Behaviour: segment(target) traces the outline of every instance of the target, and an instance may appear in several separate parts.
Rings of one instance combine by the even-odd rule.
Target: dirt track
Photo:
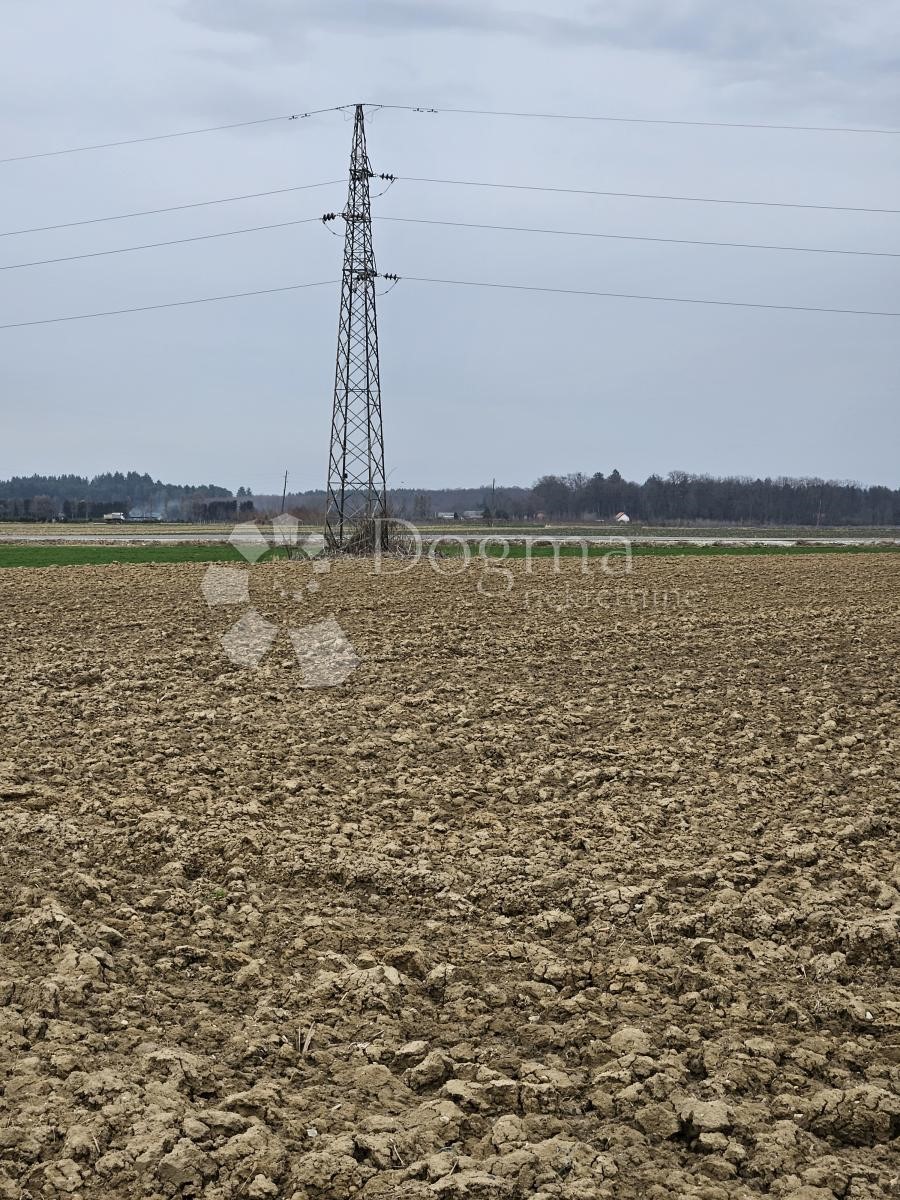
[[[203,1197],[207,1200],[495,1198],[872,1200],[897,1194],[900,1171],[900,1004],[896,994],[900,916],[897,784],[897,557],[876,556],[636,560],[631,577],[580,576],[577,562],[514,569],[512,590],[490,600],[477,591],[478,572],[440,578],[426,565],[400,578],[375,579],[358,563],[313,578],[309,566],[281,563],[252,568],[251,597],[262,613],[301,625],[335,614],[363,661],[341,688],[303,689],[286,635],[256,671],[226,660],[218,640],[241,610],[208,609],[200,592],[203,567],[118,566],[0,572],[0,1197]]]

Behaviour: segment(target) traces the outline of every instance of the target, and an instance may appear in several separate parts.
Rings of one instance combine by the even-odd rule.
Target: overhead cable
[[[78,254],[9,264],[0,264],[0,271],[55,264],[172,246],[237,236],[260,231],[278,229],[321,221],[321,217],[317,216],[262,225],[186,237],[158,242],[106,249]]]
[[[444,106],[438,107],[372,103],[375,108],[438,115],[463,115],[565,121],[720,128],[801,132],[890,135],[900,135],[900,130],[891,128],[788,124],[756,122],[739,122],[649,117],[630,117],[614,115],[597,114],[492,110]]]
[[[535,234],[684,245],[825,254],[877,257],[900,257],[900,252],[859,250],[851,249],[720,241],[641,235],[631,235],[592,231],[580,231],[538,227],[531,227],[398,216],[376,214],[373,220],[423,225]]]
[[[650,301],[692,305],[706,305],[730,307],[847,315],[900,318],[900,311],[865,310],[786,304],[765,303],[686,297],[623,293],[486,281],[451,279],[400,275],[400,279],[404,281],[481,288],[511,290],[532,293],[544,293],[617,299]]]
[[[299,120],[326,113],[341,111],[350,106],[342,105],[329,108],[292,113],[225,124],[166,133],[77,146],[0,158],[0,165],[9,163],[33,160],[114,148],[131,145],[161,141],[273,123]]]
[[[399,181],[441,185],[498,189],[560,194],[597,196],[619,198],[643,199],[724,205],[733,205],[831,211],[889,214],[899,214],[900,209],[894,208],[852,206],[728,198],[626,192],[546,185],[510,183],[494,181],[479,181],[405,176],[397,175]]]
[[[40,226],[4,231],[0,231],[0,237],[16,236],[35,233],[156,215],[284,194],[342,184],[346,184],[346,179],[291,186],[252,193],[244,194],[151,209],[128,212]]]
[[[296,284],[214,296],[180,300],[163,303],[87,313],[72,314],[56,317],[1,324],[0,330],[85,320],[103,317],[145,312],[267,295],[325,286],[336,286],[338,281],[330,280]]]

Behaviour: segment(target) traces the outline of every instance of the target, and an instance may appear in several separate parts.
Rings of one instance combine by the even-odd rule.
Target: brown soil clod
[[[389,562],[379,577],[369,562],[335,558],[310,591],[314,564],[279,561],[248,569],[252,603],[279,632],[272,651],[254,670],[228,661],[219,642],[236,614],[206,606],[200,566],[130,566],[1,572],[0,718],[0,1200],[70,1196],[80,1200],[417,1200],[480,1197],[501,1200],[878,1200],[896,1194],[900,1172],[900,912],[897,653],[898,559],[871,557],[637,559],[632,575],[581,574],[579,560],[505,564],[512,586],[478,588],[497,566]],[[302,687],[286,629],[336,618],[360,662],[336,687]]]

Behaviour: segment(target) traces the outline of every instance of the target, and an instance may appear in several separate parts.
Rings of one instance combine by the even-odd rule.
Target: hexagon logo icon
[[[243,606],[245,610],[219,639],[225,656],[237,666],[257,670],[273,647],[282,627],[287,631],[300,672],[300,686],[305,688],[332,687],[341,685],[359,665],[360,660],[351,642],[334,616],[299,627],[267,620],[251,603],[250,588],[251,572],[245,568],[214,564],[208,567],[201,584],[201,591],[209,609]],[[318,575],[330,570],[330,561],[318,557],[325,550],[322,535],[300,534],[298,519],[286,514],[273,520],[273,537],[271,543],[255,523],[250,522],[237,525],[228,540],[249,564],[256,564],[273,545],[287,547],[289,555],[313,562],[313,570]],[[306,586],[308,592],[318,591],[319,583],[311,579]]]
[[[354,647],[335,618],[331,616],[324,620],[288,632],[301,673],[303,687],[333,687],[342,684],[359,665],[360,661]]]

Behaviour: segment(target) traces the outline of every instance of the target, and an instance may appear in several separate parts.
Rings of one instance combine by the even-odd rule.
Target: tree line
[[[543,476],[532,488],[534,510],[556,518],[610,518],[623,511],[633,520],[656,524],[679,522],[707,522],[755,525],[900,525],[900,489],[815,478],[777,478],[721,477],[673,471],[664,478],[654,474],[642,483],[627,481],[615,470],[608,475],[599,472],[593,475]]]
[[[762,525],[900,526],[900,489],[815,478],[777,478],[723,477],[675,471],[664,477],[654,474],[642,483],[627,480],[616,469],[607,474],[544,475],[531,488],[486,486],[481,488],[391,489],[388,506],[394,515],[414,521],[430,521],[442,514],[476,513],[498,520],[613,520],[618,512],[625,512],[634,521],[652,524],[699,523]],[[236,493],[217,485],[184,485],[163,483],[147,474],[112,472],[89,478],[77,475],[17,477],[0,482],[0,520],[96,519],[113,510],[133,516],[173,520],[222,521],[281,511],[281,496],[253,496],[249,488],[239,487]],[[326,495],[320,490],[310,490],[287,497],[287,510],[309,521],[322,520]]]
[[[110,511],[121,512],[137,517],[173,519],[222,519],[253,506],[248,489],[240,488],[236,498],[228,488],[212,484],[190,485],[164,483],[145,473],[116,471],[100,474],[91,478],[78,475],[42,475],[20,476],[0,481],[0,519],[35,520],[72,519],[96,519]]]
[[[414,522],[433,520],[443,514],[477,513],[498,520],[612,521],[622,511],[633,521],[649,524],[708,523],[736,525],[855,526],[900,526],[900,489],[815,478],[779,478],[723,477],[675,471],[664,477],[654,474],[642,483],[626,480],[616,469],[607,474],[543,475],[531,488],[490,486],[476,488],[390,489],[389,507],[392,514]],[[288,496],[288,508],[308,520],[319,519],[324,508],[325,492],[315,490]],[[280,497],[257,497],[257,506],[263,510],[274,505]]]

